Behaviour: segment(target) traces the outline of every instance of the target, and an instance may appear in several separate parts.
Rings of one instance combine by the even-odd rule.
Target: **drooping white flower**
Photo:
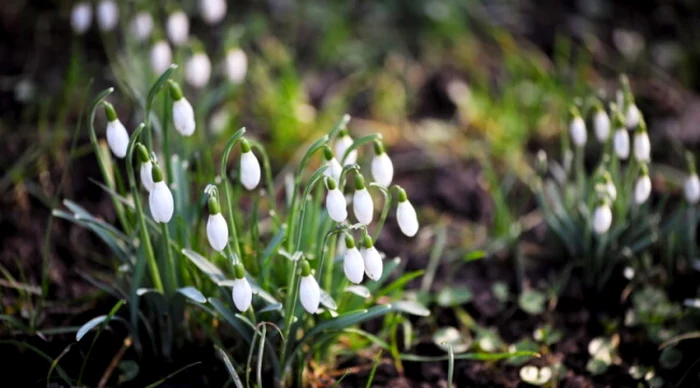
[[[131,32],[135,39],[139,42],[144,42],[149,38],[151,33],[153,29],[153,21],[152,17],[148,11],[139,11],[132,20],[131,25]]]
[[[684,192],[686,200],[689,204],[697,204],[700,199],[700,180],[695,172],[691,172],[691,173],[686,179],[684,183]]]
[[[105,112],[108,122],[106,130],[106,136],[109,147],[114,155],[119,158],[125,158],[129,141],[129,136],[127,131],[124,126],[118,118],[116,112],[111,104],[105,102],[104,105]]]
[[[634,200],[637,205],[640,205],[647,201],[651,193],[652,185],[650,177],[647,173],[643,173],[637,180],[635,184],[634,191]]]
[[[605,110],[598,108],[593,118],[594,131],[597,139],[601,143],[606,143],[610,135],[610,125],[611,127],[610,119]]]
[[[340,181],[340,177],[342,173],[342,167],[334,155],[329,146],[324,146],[323,154],[327,167],[324,172],[324,176],[328,177],[333,179],[336,183]]]
[[[313,314],[318,312],[320,300],[320,287],[311,272],[309,263],[306,259],[302,259],[301,268],[301,274],[302,276],[300,284],[299,296],[302,306],[308,313]]]
[[[152,189],[149,194],[149,205],[153,219],[157,222],[162,223],[168,223],[172,217],[174,210],[174,200],[171,192],[164,180],[162,172],[159,166],[155,165],[152,168],[152,175],[154,184]]]
[[[71,26],[75,34],[81,35],[85,33],[90,27],[92,20],[92,10],[90,4],[87,2],[77,2],[73,7],[71,14]]]
[[[353,283],[358,284],[362,282],[365,270],[364,265],[364,260],[362,255],[356,247],[354,241],[351,236],[346,236],[346,249],[344,256],[344,272],[349,281]]]
[[[229,49],[226,55],[225,62],[226,73],[230,82],[234,84],[239,84],[243,82],[247,71],[247,57],[244,51],[238,48]]]
[[[361,252],[363,259],[366,276],[372,280],[378,280],[381,278],[383,270],[383,264],[381,256],[375,247],[371,238],[366,233],[363,238],[363,248]]]
[[[159,75],[168,69],[172,62],[172,52],[170,47],[166,40],[159,40],[152,46],[150,56],[151,68],[155,74]]]
[[[613,139],[613,145],[615,152],[617,156],[620,160],[624,160],[628,159],[630,151],[630,143],[628,131],[624,128],[620,127],[615,131]]]
[[[635,132],[633,140],[633,152],[635,159],[639,162],[649,162],[651,157],[651,146],[649,137],[647,132],[644,127],[644,125],[640,125]]]
[[[153,163],[149,160],[141,163],[140,172],[140,176],[142,184],[146,190],[150,193],[152,191],[154,184],[152,176],[152,169]]]
[[[387,153],[385,152],[382,144],[378,140],[375,144],[375,155],[372,160],[371,165],[371,172],[373,180],[380,185],[388,188],[393,180],[394,170],[393,164]]]
[[[336,182],[332,178],[328,177],[326,179],[328,190],[326,197],[326,207],[329,215],[332,220],[339,223],[344,222],[347,218],[347,203],[344,195],[338,188]]]
[[[169,14],[166,26],[167,34],[170,41],[176,46],[182,46],[187,43],[189,36],[189,20],[186,14],[182,10],[178,10]]]
[[[342,130],[339,134],[339,136],[335,143],[335,155],[340,158],[344,166],[350,165],[356,163],[358,154],[356,150],[351,151],[347,156],[343,162],[342,159],[346,152],[352,145],[354,141],[347,131],[348,130]]]
[[[573,143],[577,148],[581,148],[585,146],[587,139],[587,135],[586,126],[584,120],[577,114],[572,120],[569,127],[570,131],[570,135]]]
[[[357,174],[355,181],[355,191],[353,195],[353,209],[355,216],[359,222],[365,225],[369,225],[372,221],[374,210],[374,205],[372,197],[365,186],[364,179],[361,174]]]
[[[180,86],[174,81],[170,80],[169,83],[170,94],[173,101],[173,105],[172,109],[173,115],[173,124],[176,130],[183,136],[191,136],[194,132],[196,128],[195,116],[193,108],[187,99],[183,95]]]
[[[210,196],[208,203],[209,213],[206,229],[208,241],[213,249],[220,252],[225,248],[228,242],[229,234],[227,223],[220,210],[218,199],[214,196]]]
[[[98,25],[101,31],[106,32],[112,31],[116,26],[119,20],[119,10],[117,5],[114,0],[101,0],[98,5],[96,13]]]
[[[245,272],[243,266],[240,264],[235,264],[234,269],[236,278],[233,282],[232,297],[234,304],[239,311],[244,312],[250,308],[252,300],[252,290],[250,285],[245,276]]]
[[[625,122],[628,129],[636,128],[638,126],[641,119],[641,112],[638,108],[635,103],[631,102],[628,106],[625,113]]]
[[[419,226],[415,209],[407,198],[406,192],[402,189],[399,189],[397,212],[397,222],[403,234],[409,237],[413,237],[417,233]]]
[[[211,74],[211,63],[208,55],[204,52],[200,51],[195,53],[188,59],[185,65],[185,79],[193,87],[200,89],[206,86],[209,81]]]
[[[223,20],[226,14],[227,5],[225,0],[199,0],[199,9],[202,17],[205,22],[210,25],[216,24]]]
[[[600,235],[606,233],[609,229],[612,223],[612,212],[609,206],[606,201],[603,201],[595,208],[592,221],[593,225],[593,229],[596,234]]]
[[[610,181],[608,181],[605,186],[606,188],[607,194],[612,202],[614,202],[617,198],[617,191],[614,182]]]
[[[240,166],[241,176],[241,182],[247,190],[254,190],[259,184],[261,177],[261,170],[259,162],[257,158],[252,151],[248,142],[244,138],[241,142],[242,146],[242,150]]]

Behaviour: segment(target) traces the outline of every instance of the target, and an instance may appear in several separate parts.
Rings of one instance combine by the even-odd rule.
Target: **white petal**
[[[71,27],[75,33],[81,35],[86,32],[89,28],[91,24],[92,20],[92,10],[89,3],[85,2],[80,2],[75,4],[72,10],[71,17]]]
[[[226,56],[226,70],[229,81],[235,84],[239,84],[244,80],[247,70],[247,59],[246,55],[242,50],[237,48],[229,51]]]
[[[645,202],[649,197],[651,192],[652,186],[650,178],[648,175],[642,175],[637,181],[635,185],[634,195],[635,203],[639,205]]]
[[[383,151],[383,153],[379,155],[375,155],[372,160],[371,167],[371,173],[373,178],[375,182],[385,187],[389,187],[393,179],[394,171],[393,164],[387,153]]]
[[[613,182],[609,182],[606,184],[606,188],[611,201],[615,201],[617,197],[617,192],[616,187]]]
[[[302,277],[300,285],[300,292],[299,297],[303,307],[308,312],[312,314],[316,313],[318,311],[320,300],[320,289],[318,284],[316,280],[313,276],[310,275]]]
[[[326,198],[326,205],[330,218],[336,222],[344,222],[347,218],[347,205],[346,200],[342,192],[336,188],[328,191]]]
[[[618,158],[622,160],[626,160],[629,156],[630,150],[630,144],[629,135],[626,129],[620,128],[615,131],[614,135],[613,144],[615,152]]]
[[[140,11],[134,18],[131,23],[131,31],[137,41],[142,42],[149,38],[150,35],[153,28],[153,20],[150,14],[146,11]]]
[[[361,254],[357,248],[354,247],[349,249],[345,252],[344,261],[344,272],[349,281],[353,283],[358,284],[362,282],[365,269],[364,266],[364,260]]]
[[[161,181],[154,184],[153,190],[149,193],[149,204],[152,216],[156,222],[166,223],[169,222],[172,217],[174,209],[174,200],[171,192],[164,181]]]
[[[650,162],[650,157],[651,147],[649,138],[646,132],[640,133],[635,133],[633,141],[633,145],[634,155],[636,160],[642,162]]]
[[[372,247],[368,248],[362,250],[363,261],[364,261],[365,272],[370,279],[375,281],[381,278],[383,270],[383,263],[381,257],[379,253],[373,245]]]
[[[119,10],[117,5],[114,0],[101,0],[97,7],[97,19],[100,30],[105,32],[113,30],[116,26],[118,22],[119,18]]]
[[[214,250],[221,252],[226,246],[229,236],[227,224],[221,212],[213,215],[209,215],[206,228],[208,241]]]
[[[335,154],[337,158],[342,159],[345,154],[346,150],[353,144],[353,140],[348,134],[338,139],[335,144]],[[343,163],[345,166],[353,164],[357,161],[357,150],[353,150],[353,151],[349,153],[347,157]]]
[[[107,141],[110,148],[114,155],[119,158],[124,158],[126,154],[129,140],[129,136],[125,128],[121,122],[117,119],[113,121],[108,123],[106,133]]]
[[[684,183],[684,192],[687,202],[691,204],[696,204],[700,199],[700,180],[696,174],[693,174],[688,177]]]
[[[572,121],[570,125],[570,133],[572,140],[573,144],[578,147],[583,147],[586,143],[587,139],[587,135],[585,123],[581,117],[575,117]]]
[[[189,136],[193,134],[196,127],[193,107],[191,105],[187,99],[183,97],[183,98],[173,103],[173,124],[179,133],[184,136]]]
[[[373,216],[374,208],[373,200],[370,194],[366,188],[355,191],[353,197],[353,209],[355,216],[359,222],[365,225],[369,225],[372,221]]]
[[[610,208],[606,205],[599,205],[595,210],[593,216],[593,228],[596,234],[602,234],[608,231],[611,225],[612,221],[612,213]]]
[[[186,14],[182,11],[176,11],[169,15],[166,26],[168,37],[172,43],[176,46],[181,46],[188,42],[187,41],[189,37],[189,20]]]
[[[211,63],[209,58],[204,52],[194,53],[194,55],[188,59],[185,65],[185,79],[190,85],[196,88],[203,88],[209,81],[211,73]]]
[[[144,187],[149,193],[152,191],[154,184],[152,176],[152,162],[149,161],[141,164],[140,171],[140,175],[141,181]]]
[[[233,283],[232,298],[236,307],[239,311],[243,312],[247,311],[250,307],[252,300],[252,290],[246,278],[239,279],[235,279]]]
[[[600,110],[595,113],[594,119],[594,129],[596,137],[600,143],[604,143],[608,140],[610,133],[610,121],[609,117],[605,111]]]
[[[327,162],[328,168],[324,171],[324,175],[332,178],[338,185],[340,182],[340,177],[342,173],[342,167],[335,157]]]
[[[415,210],[410,201],[406,200],[407,201],[400,202],[397,207],[397,218],[398,224],[403,234],[409,237],[413,237],[417,233],[419,226]]]
[[[260,165],[258,160],[252,151],[241,154],[240,170],[241,168],[241,181],[243,185],[247,190],[251,190],[255,189],[258,185],[260,181],[261,177],[261,170]]]
[[[164,39],[155,43],[151,50],[151,67],[154,73],[159,75],[168,69],[172,62],[172,52],[170,47]]]
[[[628,108],[626,112],[626,122],[627,128],[631,129],[637,127],[640,121],[641,117],[641,112],[635,104],[631,104]]]
[[[212,25],[220,22],[225,17],[227,5],[225,0],[200,0],[199,3],[200,12],[203,19],[206,23]]]

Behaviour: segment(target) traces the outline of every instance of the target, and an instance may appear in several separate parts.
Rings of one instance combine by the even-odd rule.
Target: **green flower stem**
[[[231,232],[233,248],[239,259],[243,258],[242,257],[238,242],[238,238],[234,215],[232,198],[229,179],[228,180],[227,167],[227,163],[228,157],[232,149],[245,133],[247,129],[241,128],[232,135],[227,144],[224,150],[221,162],[220,175],[223,182],[226,199],[228,213],[229,225]]]
[[[307,198],[309,194],[313,188],[323,177],[323,173],[329,166],[323,165],[316,170],[310,181],[307,185],[304,191],[301,202],[301,208],[299,224],[300,227],[296,237],[296,243],[294,247],[297,250],[301,248],[301,241],[303,233],[304,219],[306,210]]]
[[[327,137],[328,140],[336,138],[338,133],[343,129],[345,129],[351,118],[351,116],[347,114],[345,114],[336,124],[331,130],[328,134]]]
[[[293,264],[290,280],[287,291],[287,297],[284,306],[285,306],[284,327],[284,334],[281,343],[280,359],[281,365],[285,365],[285,361],[287,360],[287,349],[292,341],[290,340],[291,327],[293,323],[294,314],[296,306],[296,302],[298,297],[298,291],[300,279],[298,275],[298,264],[299,260],[295,260]],[[281,374],[285,375],[285,369],[282,369]]]
[[[169,232],[168,223],[161,223],[161,227],[163,242],[163,247],[165,251],[166,257],[166,263],[168,270],[170,293],[174,293],[178,286],[178,282],[176,268],[177,268],[172,255],[169,244],[170,239]]]
[[[342,157],[339,161],[341,165],[344,165],[344,161],[351,152],[357,149],[363,145],[368,143],[372,143],[375,141],[380,141],[384,138],[380,133],[375,133],[363,137],[356,140],[347,149],[343,155],[336,155],[336,157]]]
[[[274,231],[277,231],[281,224],[278,211],[277,212],[276,192],[274,187],[270,161],[269,157],[265,149],[260,142],[249,138],[249,142],[252,148],[257,150],[262,157],[266,184],[266,189],[268,196],[269,205],[271,214],[276,227]]]
[[[146,145],[149,150],[154,150],[153,143],[153,137],[151,125],[151,108],[156,95],[162,88],[170,77],[173,71],[178,67],[177,64],[171,64],[167,70],[163,72],[150,89],[148,95],[145,106],[145,125],[147,129],[146,136]]]
[[[384,197],[383,209],[375,232],[375,236],[373,238],[373,242],[378,240],[386,220],[388,216],[389,211],[391,207],[392,197],[390,190],[374,182],[369,184],[370,187],[376,188],[381,191]]]
[[[586,179],[584,161],[585,151],[586,150],[582,147],[575,149],[575,163],[577,183],[578,187],[579,193],[584,193],[586,185]],[[579,201],[583,198],[578,198]]]
[[[343,192],[345,187],[347,174],[351,171],[355,171],[356,172],[360,170],[360,166],[357,164],[351,164],[353,165],[348,165],[343,167],[341,171],[341,173],[338,185],[339,189]]]

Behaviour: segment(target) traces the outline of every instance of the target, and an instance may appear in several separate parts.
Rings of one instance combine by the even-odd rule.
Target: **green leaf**
[[[217,267],[202,256],[196,252],[190,249],[185,248],[180,252],[185,256],[212,280],[213,282],[218,284],[221,281],[226,280],[224,275],[222,271]]]
[[[368,298],[372,295],[367,287],[359,285],[352,285],[354,286],[349,286],[345,288],[345,292],[349,292],[363,298]]]
[[[400,290],[402,291],[407,283],[412,280],[423,275],[425,271],[423,270],[417,270],[403,275],[398,279],[380,290],[377,294],[375,298],[382,296],[391,294],[393,291]]]
[[[216,347],[217,352],[224,363],[228,372],[230,376],[234,382],[236,388],[243,388],[243,384],[234,367],[232,361],[226,352],[220,347]]]
[[[425,307],[419,303],[414,301],[397,301],[392,304],[396,311],[404,312],[412,315],[421,316],[425,317],[430,315],[430,311]]]
[[[513,357],[524,356],[532,356],[539,357],[539,353],[527,352],[514,352],[512,353],[466,353],[453,355],[455,360],[466,360],[489,361],[496,361]],[[401,360],[421,362],[428,362],[445,361],[449,360],[449,355],[441,356],[424,356],[412,354],[401,354],[400,358]]]
[[[260,314],[273,311],[278,311],[282,310],[283,305],[280,303],[276,303],[274,304],[270,304],[261,309],[257,310],[255,313]]]
[[[674,347],[665,347],[661,352],[659,358],[659,362],[662,367],[666,369],[673,369],[677,367],[681,362],[683,358],[683,352]]]
[[[449,288],[444,288],[438,293],[437,300],[437,304],[442,307],[451,307],[463,305],[471,301],[473,297],[472,292],[468,288],[464,287],[447,287]]]
[[[120,300],[112,309],[109,314],[96,317],[92,319],[80,327],[80,328],[76,334],[76,341],[80,341],[88,332],[97,326],[103,323],[107,324],[113,319],[117,319],[124,320],[114,316],[119,309],[125,302],[125,300]]]
[[[320,303],[324,306],[330,310],[337,310],[337,305],[336,303],[330,295],[323,290],[321,288],[320,297]]]
[[[521,309],[527,313],[531,315],[538,315],[544,312],[546,299],[545,294],[536,290],[524,290],[520,295],[518,300],[518,304]]]
[[[191,286],[180,288],[177,291],[177,292],[189,299],[197,303],[203,304],[207,302],[206,298],[199,290]]]

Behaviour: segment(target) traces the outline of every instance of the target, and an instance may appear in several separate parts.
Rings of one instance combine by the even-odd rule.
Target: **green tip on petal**
[[[150,161],[149,154],[147,148],[142,144],[137,142],[136,146],[136,150],[139,162],[142,163],[146,163]]]
[[[310,276],[311,272],[311,270],[310,265],[306,259],[302,259],[301,264],[301,273],[302,277]]]
[[[580,112],[578,108],[576,106],[572,105],[569,110],[570,117],[573,119],[574,118],[580,117]]]
[[[647,164],[643,162],[640,166],[640,175],[643,176],[648,176],[649,174],[649,170]]]
[[[355,189],[357,190],[361,190],[365,189],[365,180],[362,174],[358,173],[355,177]]]
[[[349,249],[355,248],[355,242],[352,236],[350,235],[346,235],[345,240],[346,247]]]
[[[326,183],[329,191],[330,190],[335,190],[337,187],[337,185],[334,179],[330,177],[328,177],[326,179]]]
[[[251,151],[251,147],[249,142],[245,139],[243,139],[245,138],[241,139],[241,150],[243,153],[247,153]]]
[[[162,171],[160,167],[157,163],[155,163],[152,168],[152,178],[154,183],[160,182],[164,180]]]
[[[239,263],[234,265],[234,272],[236,279],[243,279],[245,276],[245,270],[243,266]]]
[[[647,132],[647,126],[645,121],[643,117],[641,117],[636,129],[636,133],[642,133]]]
[[[407,201],[407,195],[404,189],[400,187],[397,187],[398,195],[398,202],[401,203]]]
[[[345,127],[338,132],[338,137],[341,138],[349,135],[349,133],[347,129]]]
[[[379,140],[375,140],[374,143],[374,147],[375,153],[376,155],[380,155],[385,152],[383,144]]]
[[[331,149],[328,145],[324,145],[323,150],[323,155],[325,160],[328,161],[332,160],[334,156],[332,151]]]
[[[180,101],[183,97],[183,93],[181,88],[178,83],[172,80],[168,80],[169,89],[171,98],[175,101]]]
[[[220,212],[220,205],[218,199],[214,196],[210,196],[208,200],[208,205],[209,213],[212,215],[219,214]]]
[[[374,246],[372,238],[370,237],[368,233],[365,232],[363,236],[363,245],[366,249],[370,248]]]
[[[106,117],[109,122],[112,122],[118,119],[117,113],[116,112],[112,104],[108,102],[104,101],[106,102],[103,102]]]

